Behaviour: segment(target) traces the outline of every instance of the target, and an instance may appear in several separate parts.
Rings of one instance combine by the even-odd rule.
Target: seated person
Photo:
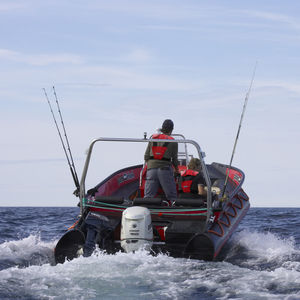
[[[186,170],[181,173],[181,177],[179,181],[179,198],[195,198],[202,197],[207,195],[207,192],[205,188],[205,180],[201,172],[201,164],[199,159],[197,158],[192,158],[189,163]]]

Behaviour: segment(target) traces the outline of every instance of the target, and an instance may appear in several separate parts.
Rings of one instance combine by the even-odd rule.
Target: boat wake
[[[179,258],[175,258],[160,254],[156,256],[149,255],[147,251],[139,251],[135,253],[118,253],[114,255],[108,255],[98,250],[90,257],[86,258],[82,257],[53,266],[53,248],[56,241],[44,242],[37,236],[31,235],[21,240],[6,242],[0,245],[1,260],[0,283],[0,298],[45,299],[107,299],[209,299],[230,299],[234,298],[245,299],[300,299],[300,250],[296,248],[293,238],[283,239],[272,233],[251,232],[244,230],[234,235],[227,247],[224,260],[215,262],[209,262]],[[7,262],[6,267],[2,262]]]

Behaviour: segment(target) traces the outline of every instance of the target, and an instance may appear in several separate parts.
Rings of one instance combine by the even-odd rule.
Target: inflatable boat
[[[126,252],[134,252],[142,248],[148,249],[154,256],[158,253],[166,253],[171,256],[205,260],[215,260],[224,246],[247,212],[250,206],[249,198],[242,188],[245,177],[244,173],[236,167],[214,162],[207,165],[204,160],[205,155],[198,143],[175,134],[174,139],[167,142],[176,142],[185,150],[178,153],[179,170],[184,172],[191,157],[187,150],[187,145],[195,149],[195,154],[200,160],[207,193],[205,197],[190,198],[178,197],[170,207],[162,191],[153,198],[144,198],[144,193],[146,166],[141,164],[127,167],[116,171],[97,185],[86,190],[85,184],[93,150],[95,144],[107,142],[126,143],[147,143],[155,141],[145,136],[141,139],[125,138],[100,138],[93,140],[89,147],[79,186],[78,193],[80,200],[80,214],[75,224],[61,237],[55,248],[55,263],[63,263],[66,259],[70,260],[82,254],[85,247],[92,234],[98,248],[111,254],[121,251]],[[165,142],[156,138],[155,142]],[[90,231],[91,227],[97,230]]]

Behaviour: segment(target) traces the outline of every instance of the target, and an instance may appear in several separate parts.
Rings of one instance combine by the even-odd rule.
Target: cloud
[[[203,80],[200,84],[196,79],[192,80],[189,78],[179,78],[174,75],[159,75],[132,67],[109,66],[93,65],[86,65],[82,66],[79,66],[79,68],[67,70],[65,69],[66,72],[70,73],[70,77],[74,81],[76,75],[76,82],[88,82],[95,83],[95,77],[100,82],[105,84],[116,91],[116,89],[138,90],[145,89],[150,89],[154,91],[185,91],[198,88],[204,85]],[[56,78],[58,85],[61,78],[65,83],[66,73],[56,75]],[[143,58],[134,58],[138,60]]]
[[[287,92],[293,93],[293,94],[298,96],[299,98],[300,96],[300,86],[299,82],[286,81],[282,80],[261,80],[257,82],[256,81],[255,86],[257,90],[260,89],[261,91],[265,91],[269,93],[273,90],[274,91],[275,89],[280,90]]]
[[[38,55],[30,54],[26,54],[15,51],[14,51],[7,49],[0,49],[0,59],[12,61],[16,62],[20,62],[35,66],[44,66],[54,64],[80,64],[84,62],[83,58],[77,55],[67,53],[53,54],[36,54]]]
[[[60,158],[54,159],[50,159],[46,158],[48,159],[34,159],[10,160],[0,160],[0,165],[10,165],[27,164],[31,164],[35,163],[39,164],[42,163],[46,163],[63,162],[67,159]]]
[[[179,31],[196,32],[207,32],[207,28],[191,26],[182,25],[184,26],[176,25],[146,25],[142,27],[148,29],[152,30],[156,30],[161,31],[161,30],[166,31]]]
[[[290,26],[295,28],[296,29],[300,29],[300,25],[299,21],[294,18],[293,17],[282,14],[266,12],[264,11],[248,11],[248,14],[251,16],[257,17],[261,19],[269,21],[273,21],[277,23],[285,24],[290,25]]]
[[[142,63],[149,62],[152,60],[152,56],[149,51],[148,51],[144,49],[138,48],[140,49],[135,49],[127,55],[124,59],[129,61],[131,62],[138,63]]]
[[[16,3],[6,2],[8,3],[0,3],[0,12],[4,12],[14,10],[19,10],[25,7],[23,6],[25,5],[23,5],[19,3],[18,4]]]
[[[137,16],[143,18],[149,18],[167,20],[189,19],[192,17],[199,17],[199,15],[205,16],[205,7],[199,8],[199,4],[197,7],[198,8],[187,5],[181,5],[175,4],[172,0],[172,3],[168,1],[164,3],[160,1],[154,1],[150,2],[146,1],[128,1],[127,5],[124,5],[124,1],[106,1],[101,3],[97,2],[93,2],[86,6],[87,9],[93,11],[98,10],[117,13],[126,14],[132,16]]]

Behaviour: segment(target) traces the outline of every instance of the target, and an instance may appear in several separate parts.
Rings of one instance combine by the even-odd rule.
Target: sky
[[[0,0],[0,126],[1,130],[0,151],[0,206],[77,206],[78,199],[72,195],[75,188],[53,119],[43,91],[45,87],[57,119],[60,124],[52,87],[55,87],[78,175],[81,176],[87,149],[92,140],[99,137],[119,137],[142,138],[145,131],[150,136],[160,127],[164,119],[169,118],[175,122],[174,132],[182,134],[187,138],[197,141],[206,154],[205,163],[217,162],[229,164],[244,102],[256,61],[257,68],[232,165],[245,172],[244,190],[249,195],[252,207],[300,207],[298,187],[300,180],[300,3],[296,0],[249,1],[153,0],[69,1],[61,0],[27,1]],[[146,145],[103,143],[97,144],[87,180],[87,188],[94,186],[111,173],[123,167],[142,163]]]

